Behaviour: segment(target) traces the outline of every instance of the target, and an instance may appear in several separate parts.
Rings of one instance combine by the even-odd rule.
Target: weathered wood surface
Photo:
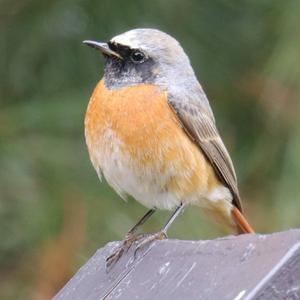
[[[105,268],[105,258],[118,246],[120,242],[113,242],[98,250],[95,254],[75,275],[53,299],[58,300],[141,299],[190,299],[228,299],[232,300],[269,299],[300,299],[300,230],[288,230],[290,231],[266,235],[251,235],[231,236],[214,240],[204,241],[192,241],[168,240],[155,242],[138,254],[134,261],[132,248],[108,273]]]

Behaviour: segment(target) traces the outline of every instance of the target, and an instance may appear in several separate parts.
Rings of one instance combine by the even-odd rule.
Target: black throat
[[[131,86],[143,83],[153,83],[156,77],[155,66],[155,61],[151,58],[147,58],[144,62],[140,63],[136,63],[131,60],[131,54],[133,50],[127,47],[109,43],[109,47],[121,55],[123,59],[119,59],[114,57],[105,56],[106,59],[104,71],[104,80],[105,84],[108,89],[116,89],[121,88],[127,86]]]

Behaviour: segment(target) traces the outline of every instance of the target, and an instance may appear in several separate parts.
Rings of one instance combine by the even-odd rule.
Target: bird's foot
[[[145,235],[147,236],[142,240],[141,241],[137,246],[134,252],[134,258],[136,258],[137,254],[137,252],[143,248],[143,247],[152,242],[156,240],[161,240],[166,239],[168,238],[166,232],[164,231],[160,231],[158,232]]]
[[[122,255],[128,251],[134,242],[144,238],[146,235],[142,233],[143,234],[136,234],[138,235],[131,234],[127,234],[121,245],[117,248],[115,252],[106,258],[106,269],[109,270],[122,256]]]

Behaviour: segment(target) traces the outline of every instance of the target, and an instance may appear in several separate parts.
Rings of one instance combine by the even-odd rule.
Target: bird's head
[[[170,85],[175,83],[177,84],[184,80],[194,77],[194,73],[190,65],[189,59],[176,39],[165,33],[155,29],[134,29],[116,36],[106,43],[88,40],[84,41],[85,44],[101,51],[106,59],[104,77],[105,83],[108,88],[115,89],[145,83],[156,84],[166,89]]]

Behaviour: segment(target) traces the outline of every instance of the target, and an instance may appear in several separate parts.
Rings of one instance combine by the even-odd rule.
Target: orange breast
[[[156,184],[161,185],[162,190],[171,192],[183,200],[197,193],[204,193],[213,186],[219,183],[212,168],[203,155],[201,151],[189,138],[185,133],[167,102],[167,94],[152,85],[146,84],[115,90],[107,90],[102,79],[95,89],[90,101],[86,115],[85,122],[86,137],[90,155],[95,168],[103,169],[106,159],[112,159],[108,153],[114,149],[112,144],[111,133],[116,136],[119,144],[118,153],[114,154],[113,159],[120,157],[120,163],[131,169],[142,182],[146,182],[151,175],[158,180],[150,179]]]

